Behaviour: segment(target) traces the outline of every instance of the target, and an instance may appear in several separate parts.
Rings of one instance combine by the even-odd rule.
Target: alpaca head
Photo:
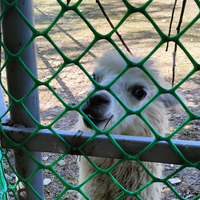
[[[156,87],[147,75],[138,67],[134,67],[125,72],[111,87],[112,91],[116,94],[127,107],[135,111],[139,109],[149,101],[158,91]],[[114,124],[125,114],[125,110],[115,98],[108,91],[104,90],[100,90],[93,95],[81,108],[82,110],[98,128],[102,129],[106,129],[110,127]],[[94,80],[103,86],[107,85],[125,68],[126,64],[124,60],[119,54],[116,53],[106,54],[97,61],[97,66],[93,74]],[[147,108],[147,113],[152,111],[148,111],[148,108],[152,109],[156,109],[160,110],[165,109],[164,106],[166,107],[173,106],[179,102],[172,96],[168,94],[163,94],[150,104]],[[146,69],[150,72],[157,81],[162,81],[152,61],[147,61],[144,65]],[[133,127],[134,120],[138,117],[135,115],[131,116],[126,118],[120,123],[120,131],[124,132],[123,131],[123,126],[125,130],[129,126]],[[82,118],[84,126],[90,129],[92,128],[86,119]],[[136,63],[140,61],[135,58],[129,58]],[[88,94],[90,94],[91,90]]]

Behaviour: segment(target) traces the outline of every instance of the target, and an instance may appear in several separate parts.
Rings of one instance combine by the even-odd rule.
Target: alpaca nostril
[[[109,93],[100,91],[94,94],[86,103],[82,105],[81,109],[89,118],[94,119],[103,119],[105,117],[105,113],[107,113],[109,109],[109,107],[111,103],[111,98]]]
[[[90,105],[91,106],[108,105],[110,104],[110,98],[108,94],[104,93],[99,93],[97,94],[96,94],[89,99]]]

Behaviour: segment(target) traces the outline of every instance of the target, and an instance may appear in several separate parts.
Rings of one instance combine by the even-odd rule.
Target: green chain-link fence
[[[101,134],[105,134],[120,151],[124,153],[124,157],[119,161],[122,162],[128,159],[133,159],[145,169],[151,176],[152,180],[135,192],[130,192],[123,189],[123,194],[116,199],[121,199],[125,195],[132,195],[140,199],[139,192],[155,182],[161,182],[167,186],[176,194],[179,199],[185,199],[169,184],[168,179],[180,172],[184,168],[189,167],[200,168],[200,162],[195,163],[189,162],[180,152],[171,140],[177,132],[181,130],[186,124],[195,119],[199,119],[199,115],[194,114],[181,100],[175,92],[186,80],[199,70],[199,65],[190,54],[180,41],[180,37],[200,18],[200,13],[178,34],[172,37],[169,37],[165,34],[162,31],[154,21],[146,10],[153,0],[148,1],[143,5],[139,7],[134,7],[126,0],[122,0],[127,9],[127,11],[115,28],[106,35],[101,34],[92,26],[79,9],[79,5],[83,2],[81,0],[69,5],[63,0],[57,0],[57,3],[60,7],[60,11],[51,24],[43,31],[39,31],[33,27],[29,21],[22,14],[18,7],[18,2],[21,0],[11,1],[1,0],[2,8],[0,19],[2,20],[8,10],[13,9],[22,19],[31,31],[32,35],[24,46],[19,52],[11,53],[5,45],[2,39],[1,41],[1,45],[6,54],[6,59],[1,68],[1,72],[5,69],[8,62],[13,59],[17,60],[22,66],[34,82],[33,87],[24,96],[19,99],[16,99],[8,93],[1,80],[1,85],[6,94],[9,96],[10,102],[6,112],[1,117],[9,113],[12,108],[15,104],[19,104],[24,108],[28,115],[37,127],[33,132],[30,137],[26,138],[23,142],[19,143],[12,141],[5,133],[1,124],[2,133],[7,140],[9,145],[6,150],[2,148],[1,165],[1,170],[3,169],[2,162],[4,157],[18,178],[18,179],[14,185],[9,184],[2,172],[1,175],[1,199],[6,199],[8,191],[12,191],[15,198],[17,199],[16,192],[16,188],[20,181],[31,187],[30,183],[29,183],[33,176],[40,170],[48,169],[59,179],[64,186],[64,189],[56,199],[61,199],[64,194],[69,190],[77,191],[83,195],[88,199],[81,190],[82,184],[75,186],[70,184],[59,175],[53,168],[55,164],[71,151],[71,149],[75,150],[77,149],[83,156],[87,157],[82,149],[85,145],[89,143],[96,137]],[[80,113],[89,120],[80,108],[93,94],[100,89],[104,89],[110,92],[119,102],[126,111],[126,114],[112,127],[108,130],[103,131],[97,128],[91,123],[95,130],[94,135],[85,143],[78,147],[74,147],[63,141],[67,147],[67,151],[56,160],[49,165],[45,165],[41,163],[30,154],[24,146],[24,145],[42,129],[48,129],[55,135],[62,140],[62,139],[52,127],[52,126],[68,112],[73,110]],[[136,66],[135,63],[130,62],[116,44],[112,38],[112,36],[127,19],[132,13],[140,13],[147,18],[160,36],[160,41],[152,51],[141,61],[137,64],[149,77],[158,89],[158,92],[147,104],[137,111],[130,110],[115,94],[110,88],[129,68]],[[189,74],[175,86],[171,89],[167,89],[159,85],[159,84],[143,66],[143,65],[162,45],[169,41],[173,41],[183,50],[188,58],[193,63],[193,68]],[[86,70],[85,70],[80,61],[95,44],[102,39],[107,40],[122,56],[127,63],[126,67],[115,80],[106,86],[102,86],[95,82]],[[74,11],[79,16],[92,32],[94,36],[94,38],[83,53],[81,53],[76,59],[71,59],[64,54],[57,46],[49,35],[49,33],[63,15],[70,11]],[[171,134],[165,137],[160,136],[152,127],[141,113],[147,106],[161,94],[170,93],[178,100],[188,114],[188,119]],[[20,57],[28,46],[38,37],[42,36],[55,48],[59,55],[63,58],[64,62],[56,72],[46,81],[41,81],[37,79],[24,63]],[[118,144],[109,133],[125,118],[133,114],[138,115],[147,125],[153,133],[156,139],[146,148],[137,155],[136,156],[132,156],[124,152]],[[68,64],[75,64],[83,71],[93,84],[95,88],[91,94],[75,107],[68,104],[58,95],[50,84],[50,83]],[[139,158],[144,152],[149,150],[153,145],[162,140],[166,140],[179,155],[183,161],[183,165],[169,176],[162,179],[155,178],[142,163]],[[43,125],[36,120],[29,112],[24,105],[24,100],[34,91],[41,86],[45,86],[52,92],[65,108],[64,110],[53,122],[48,125]],[[23,179],[17,172],[10,162],[7,154],[9,149],[14,147],[18,147],[29,156],[37,164],[37,168],[28,179]],[[200,8],[200,2],[195,0],[197,6]],[[192,199],[199,199],[200,195],[199,195]],[[43,199],[36,193],[35,193],[38,198]],[[112,180],[117,184],[116,180]],[[120,163],[117,163],[114,167]]]

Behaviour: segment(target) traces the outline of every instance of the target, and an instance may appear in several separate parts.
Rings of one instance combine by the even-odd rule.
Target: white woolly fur
[[[140,69],[136,67],[128,70],[111,88],[122,101],[130,108],[134,110],[137,110],[156,94],[157,89],[145,73]],[[139,164],[131,160],[129,160],[122,163],[110,172],[118,182],[126,189],[133,192],[153,179],[151,178]],[[114,184],[110,177],[106,174],[99,174],[93,178],[82,187],[82,189],[91,200],[112,200],[117,198],[122,192],[119,187]],[[126,64],[122,57],[117,53],[106,53],[97,61],[95,73],[98,77],[100,85],[106,85],[118,75],[126,65]],[[151,124],[158,134],[163,135],[167,132],[168,124],[166,109],[162,101],[154,100],[142,113],[149,123]],[[126,118],[110,133],[113,134],[117,134],[139,136],[154,137],[154,136],[145,123],[137,116],[133,115]],[[111,97],[111,105],[109,109],[105,111],[104,115],[114,115],[107,126],[107,128],[111,127],[114,124],[124,115],[125,111],[113,96],[109,94]],[[160,183],[154,183],[143,190],[139,195],[144,200],[159,200],[161,192]],[[88,161],[82,156],[79,162],[80,172],[79,183],[81,183],[94,173],[94,169]],[[131,96],[129,88],[135,84],[140,84],[144,87],[147,94],[145,98],[140,101]],[[120,160],[115,159],[105,158],[89,157],[99,168],[106,169],[114,165],[114,164]],[[160,76],[152,61],[147,61],[144,65],[149,72],[159,83],[165,81]],[[152,174],[156,177],[161,177],[161,165],[157,163],[143,162],[143,163]],[[81,130],[87,132],[92,132],[92,130],[85,127],[81,116],[76,130]],[[134,200],[134,196],[125,196],[122,200]],[[134,62],[138,62],[139,59],[131,57],[129,58]],[[79,195],[79,200],[83,200],[82,195]],[[171,100],[172,104],[177,101]],[[105,91],[103,92],[107,93],[109,92]]]

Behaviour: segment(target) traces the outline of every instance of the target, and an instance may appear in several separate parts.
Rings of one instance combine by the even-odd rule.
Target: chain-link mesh
[[[80,192],[86,199],[90,199],[82,192],[81,187],[88,181],[100,172],[97,167],[82,150],[82,148],[100,134],[105,134],[120,151],[123,152],[124,156],[121,160],[112,167],[112,169],[128,159],[132,159],[142,166],[145,171],[149,174],[152,180],[134,192],[125,190],[112,176],[110,172],[107,173],[113,181],[120,187],[123,192],[121,196],[116,199],[120,199],[127,195],[132,195],[140,199],[138,194],[147,187],[155,182],[161,182],[170,188],[176,195],[180,199],[185,199],[169,184],[168,180],[186,167],[194,167],[199,169],[199,162],[195,163],[189,162],[181,153],[171,140],[173,136],[192,120],[199,119],[199,115],[194,114],[182,101],[176,93],[175,91],[190,77],[199,70],[199,65],[193,58],[182,43],[180,42],[180,38],[200,17],[200,13],[178,34],[172,37],[169,37],[165,34],[162,31],[154,21],[146,10],[153,0],[149,0],[143,5],[139,7],[135,7],[130,4],[128,0],[122,0],[127,9],[127,11],[123,17],[113,30],[105,35],[100,34],[89,22],[79,9],[79,5],[83,1],[79,0],[75,4],[68,6],[64,0],[57,0],[57,2],[60,7],[60,11],[51,24],[43,31],[36,30],[23,15],[18,8],[18,0],[14,1],[13,3],[9,3],[5,0],[1,0],[2,6],[2,11],[0,17],[1,21],[8,9],[13,8],[21,17],[32,32],[32,36],[25,46],[16,54],[11,54],[1,40],[0,42],[7,56],[5,62],[1,68],[1,72],[3,71],[10,59],[14,58],[20,62],[23,67],[35,83],[32,89],[22,98],[19,101],[12,97],[1,82],[1,86],[6,94],[8,95],[11,102],[7,110],[1,117],[7,114],[15,103],[21,104],[27,112],[30,117],[38,127],[36,129],[31,136],[19,144],[10,139],[2,129],[2,132],[9,142],[9,145],[7,149],[3,151],[1,158],[1,171],[2,169],[2,161],[4,157],[18,178],[18,181],[12,187],[1,172],[1,199],[6,198],[8,191],[13,191],[13,195],[17,199],[15,192],[17,186],[20,180],[21,181],[30,186],[29,182],[39,169],[48,169],[59,179],[64,186],[64,189],[56,199],[61,199],[64,193],[65,193],[69,190],[74,190]],[[126,111],[125,115],[113,126],[107,130],[99,130],[90,120],[90,123],[95,131],[94,135],[86,142],[77,148],[87,159],[93,166],[97,172],[80,185],[74,186],[65,181],[54,169],[53,166],[66,155],[69,151],[62,155],[50,165],[46,166],[33,157],[32,158],[37,165],[37,169],[29,178],[25,179],[19,176],[14,167],[11,165],[7,154],[9,149],[15,147],[20,147],[27,155],[32,156],[23,145],[42,129],[48,129],[53,133],[59,137],[55,130],[51,127],[68,112],[74,110],[78,112],[89,120],[89,119],[80,108],[92,95],[100,89],[103,89],[109,91]],[[138,63],[130,62],[113,40],[112,36],[131,14],[140,12],[153,26],[160,36],[160,41],[156,46],[143,60]],[[173,41],[184,51],[188,58],[193,63],[193,68],[190,73],[171,89],[167,89],[161,86],[143,66],[143,65],[162,45],[169,41]],[[79,16],[92,32],[95,37],[82,54],[81,53],[76,59],[71,59],[64,54],[57,46],[49,35],[49,33],[63,15],[70,11],[74,11]],[[120,54],[126,62],[128,64],[115,79],[106,86],[102,86],[97,83],[93,79],[82,65],[80,61],[93,46],[102,39],[107,40]],[[136,65],[146,73],[158,89],[157,93],[150,101],[137,111],[134,111],[128,108],[116,95],[111,89],[111,86],[129,69],[136,66]],[[171,134],[165,137],[160,136],[143,116],[142,111],[153,101],[160,95],[164,93],[170,93],[176,98],[188,114],[188,119]],[[33,40],[42,35],[55,49],[59,55],[63,58],[64,62],[56,72],[47,80],[43,82],[33,76],[21,59],[20,56]],[[76,64],[86,75],[93,84],[94,88],[93,92],[79,104],[75,106],[72,106],[66,103],[55,91],[49,83],[69,64]],[[154,135],[155,139],[151,144],[138,154],[134,156],[127,154],[112,137],[110,133],[122,120],[133,114],[135,114],[141,118],[147,125]],[[139,158],[143,153],[147,151],[158,142],[163,140],[167,141],[180,157],[183,161],[183,166],[165,178],[159,179],[152,174],[142,163]],[[34,90],[41,86],[45,86],[52,92],[65,108],[65,109],[57,118],[47,125],[43,125],[33,118],[23,104],[23,102]],[[70,145],[65,142],[65,143],[69,150],[72,148]],[[197,6],[200,8],[200,2],[195,0]],[[199,199],[199,195],[193,199]],[[5,187],[4,178],[7,186]]]

